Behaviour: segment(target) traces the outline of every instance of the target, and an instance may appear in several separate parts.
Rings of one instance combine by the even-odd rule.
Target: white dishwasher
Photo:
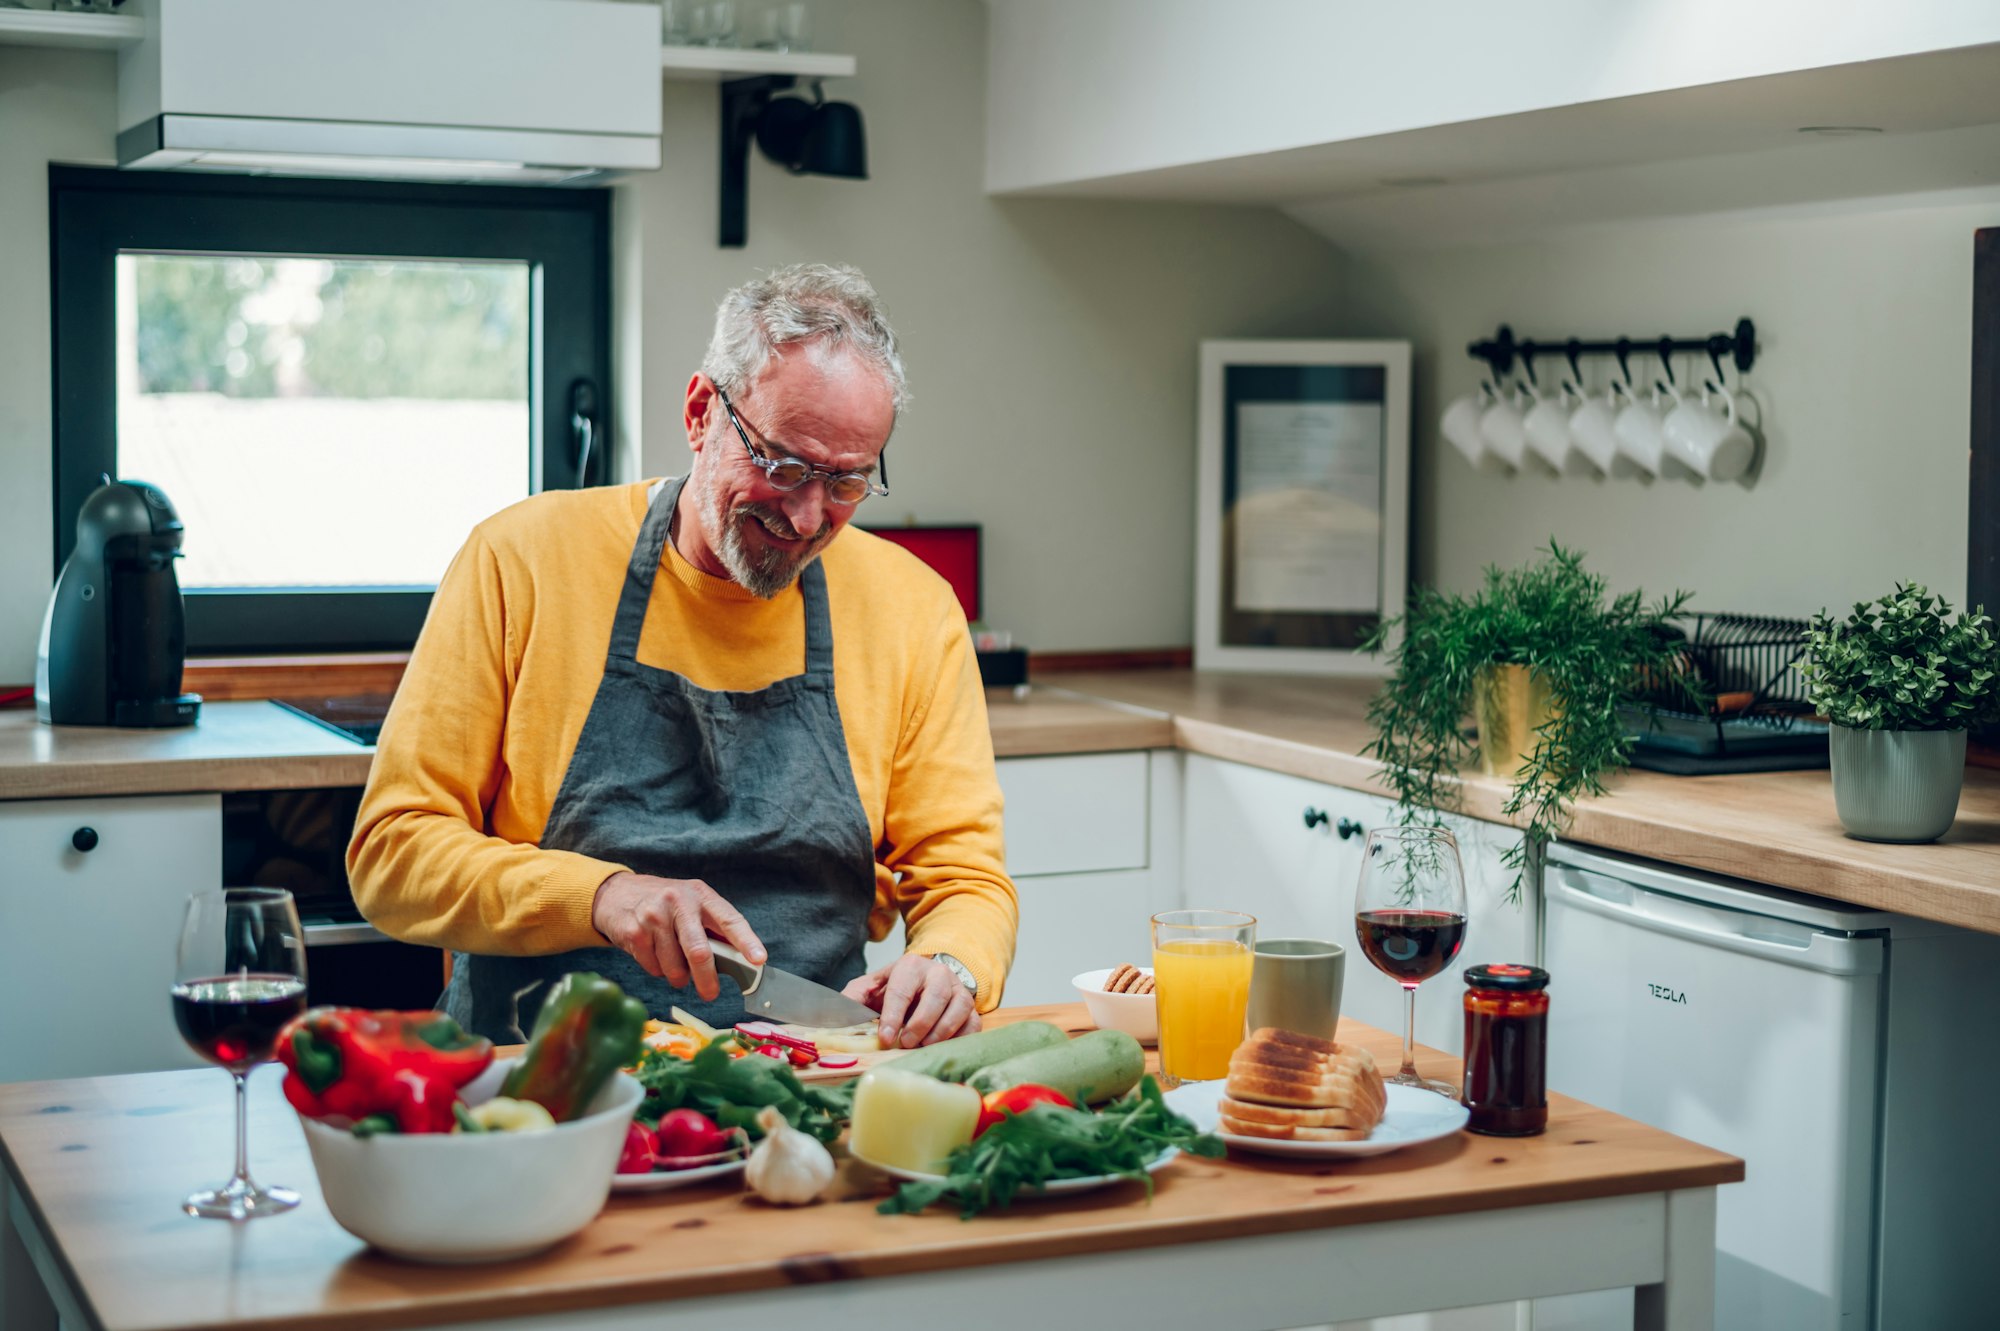
[[[1717,1327],[1724,1331],[1993,1326],[1991,1217],[2000,1193],[2000,1150],[1992,1131],[2000,1106],[2000,1060],[1986,1044],[2000,1028],[2000,938],[1561,844],[1549,850],[1544,877],[1545,964],[1551,975],[1550,1088],[1744,1158],[1747,1181],[1718,1190]],[[1630,1294],[1543,1301],[1536,1331],[1630,1324]]]

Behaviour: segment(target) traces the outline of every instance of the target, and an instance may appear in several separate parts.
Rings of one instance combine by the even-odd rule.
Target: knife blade
[[[718,940],[711,940],[716,971],[735,980],[743,991],[745,1010],[752,1018],[817,1027],[847,1026],[878,1019],[879,1012],[835,990],[769,964],[760,967],[747,961],[737,949]]]

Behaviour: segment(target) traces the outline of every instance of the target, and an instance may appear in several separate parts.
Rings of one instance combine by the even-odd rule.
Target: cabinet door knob
[[[1304,826],[1308,829],[1324,826],[1330,821],[1328,813],[1324,810],[1309,807],[1304,810],[1303,818]]]
[[[96,848],[99,843],[99,834],[91,827],[85,826],[77,829],[71,837],[71,845],[76,851],[86,853]]]
[[[1335,829],[1339,838],[1344,841],[1361,834],[1365,833],[1366,829],[1356,821],[1343,817],[1338,822]]]

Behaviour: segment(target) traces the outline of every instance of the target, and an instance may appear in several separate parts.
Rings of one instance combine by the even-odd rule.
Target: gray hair
[[[899,416],[910,399],[895,333],[871,284],[857,268],[845,265],[799,264],[780,268],[730,291],[721,302],[701,371],[725,391],[740,390],[764,370],[776,346],[817,340],[824,351],[846,348],[880,373],[891,393],[893,408]]]

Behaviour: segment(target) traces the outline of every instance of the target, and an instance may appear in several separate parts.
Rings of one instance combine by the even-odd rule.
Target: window
[[[407,647],[415,639],[437,580],[474,523],[528,494],[602,478],[609,357],[608,195],[600,190],[396,185],[235,177],[184,177],[53,166],[56,564],[68,557],[79,507],[104,474],[149,480],[169,494],[187,528],[181,569],[191,653]],[[592,428],[575,428],[579,403]]]

